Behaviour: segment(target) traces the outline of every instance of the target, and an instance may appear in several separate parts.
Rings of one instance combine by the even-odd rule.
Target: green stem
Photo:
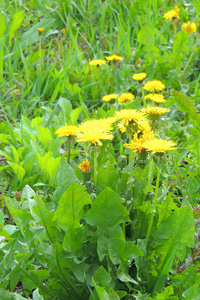
[[[142,171],[142,167],[141,169],[140,167],[139,172],[137,180],[137,183],[140,183],[141,179]]]
[[[71,139],[69,135],[68,140],[68,165],[70,161],[70,157],[71,143]]]
[[[193,50],[189,58],[189,60],[188,60],[186,65],[183,71],[180,76],[180,81],[182,79],[183,82],[184,77],[183,77],[192,59],[195,52],[195,50],[197,46],[200,36],[200,34],[198,33],[195,45],[194,46]]]
[[[133,159],[133,150],[131,149],[129,149],[129,162],[130,164]],[[131,143],[132,137],[133,137],[131,132],[130,134],[129,132],[129,143]]]
[[[146,186],[145,193],[148,193],[149,191],[150,186],[151,182],[151,177],[153,165],[153,160],[152,158],[149,164],[148,175],[147,185]]]
[[[142,94],[143,102],[143,106],[146,107],[146,103],[144,90],[142,87]]]
[[[160,177],[161,168],[159,165],[158,169],[157,178],[155,192],[153,203],[152,212],[150,218],[149,225],[147,230],[146,239],[146,243],[147,245],[148,241],[151,231],[153,223],[156,207],[157,201],[158,190]]]
[[[94,147],[94,184],[96,187],[97,183],[97,149],[98,148]]]

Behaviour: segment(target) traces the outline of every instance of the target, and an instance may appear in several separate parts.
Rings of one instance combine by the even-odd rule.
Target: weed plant
[[[199,21],[200,5],[198,1],[148,0],[140,1],[79,1],[1,1],[0,25],[0,158],[1,162],[0,171],[0,299],[53,299],[57,300],[152,299],[199,299],[200,289],[199,191],[200,185],[200,126]]]

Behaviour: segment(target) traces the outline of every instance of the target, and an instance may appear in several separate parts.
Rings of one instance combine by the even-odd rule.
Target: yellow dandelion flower
[[[118,94],[111,94],[103,96],[102,100],[106,102],[110,102],[112,100],[116,100],[118,96]]]
[[[141,81],[146,78],[147,74],[145,73],[137,73],[132,76],[132,77],[134,80]]]
[[[145,114],[150,116],[154,116],[157,117],[162,115],[170,111],[170,109],[159,107],[148,107],[146,108],[142,108],[141,111]]]
[[[78,167],[82,170],[83,173],[89,173],[91,169],[90,162],[87,158],[86,160],[81,163]]]
[[[171,20],[173,18],[179,18],[178,14],[180,10],[176,4],[175,7],[175,8],[171,10],[164,14],[165,21],[166,20]]]
[[[191,34],[193,31],[195,33],[197,31],[197,27],[195,23],[191,23],[191,25],[189,20],[187,23],[183,23],[182,28],[184,30],[189,34]]]
[[[124,58],[117,55],[113,55],[111,56],[106,56],[105,58],[109,61],[122,61],[123,59]]]
[[[54,133],[58,135],[58,137],[69,136],[75,136],[78,131],[78,127],[74,125],[68,125],[64,126],[58,129],[58,130]]]
[[[41,33],[44,31],[44,28],[37,28],[37,30],[40,34]]]
[[[170,150],[174,150],[177,148],[173,148],[178,144],[174,142],[169,140],[158,139],[154,138],[153,140],[145,142],[144,145],[144,146],[148,151],[152,151],[154,153],[165,153],[165,152]]]
[[[92,66],[99,66],[106,65],[106,61],[105,61],[101,59],[95,59],[91,61],[88,63]]]
[[[141,137],[139,137],[139,139],[137,134],[134,134],[134,137],[130,144],[124,144],[124,146],[130,149],[132,149],[139,152],[140,153],[144,150],[146,150],[145,146],[144,148],[144,143],[153,139],[154,137],[154,135],[152,131],[144,131]]]
[[[90,142],[96,145],[97,143],[100,146],[102,146],[102,142],[99,140],[111,140],[113,139],[113,135],[112,134],[108,132],[104,132],[98,131],[94,129],[92,131],[92,129],[89,131],[87,131],[83,133],[78,133],[77,136],[76,141],[81,142]]]
[[[159,80],[150,80],[152,81],[147,81],[144,86],[144,88],[145,90],[154,92],[155,91],[160,91],[164,89],[165,89],[165,85]]]
[[[144,113],[141,112],[136,110],[137,109],[123,109],[123,110],[116,112],[115,113],[116,120],[119,120],[118,128],[122,131],[120,132],[125,132],[126,128],[126,127],[131,126],[132,130],[136,131],[135,132],[143,130],[150,131],[150,127],[149,122],[145,117]]]
[[[128,100],[132,100],[136,97],[131,93],[123,93],[119,96],[118,101],[118,103],[123,103],[127,101]]]
[[[109,117],[111,118],[106,118],[95,120],[97,119],[88,120],[80,124],[78,132],[84,132],[93,130],[97,131],[106,132],[112,130],[113,130],[113,124],[116,120],[116,118],[114,117]]]
[[[145,96],[145,100],[148,99],[149,99],[157,103],[163,103],[167,101],[165,100],[163,95],[159,94],[148,94]]]
[[[66,29],[64,27],[62,30],[61,28],[61,33],[65,34],[66,33]]]

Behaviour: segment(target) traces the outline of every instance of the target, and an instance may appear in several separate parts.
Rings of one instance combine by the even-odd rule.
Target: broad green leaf
[[[98,170],[97,179],[97,185],[101,187],[102,188],[104,188],[108,186],[112,188],[115,186],[120,176],[118,171],[116,169],[112,164],[108,163],[106,167],[102,167]]]
[[[102,287],[106,287],[109,288],[111,279],[112,279],[109,273],[105,270],[103,266],[100,266],[99,268],[94,275],[93,278],[96,284],[97,284]]]
[[[197,283],[193,285],[185,291],[182,295],[184,298],[189,299],[195,300],[199,300],[200,292],[200,287]]]
[[[37,131],[38,139],[43,143],[46,148],[48,147],[48,144],[51,139],[51,136],[49,128],[46,127],[46,128],[39,125],[37,125],[36,129]]]
[[[76,124],[77,120],[82,109],[81,105],[80,107],[73,109],[70,115],[71,121],[72,124]]]
[[[86,242],[87,234],[87,227],[85,226],[79,225],[81,224],[77,221],[76,221],[72,223],[67,230],[63,241],[63,247],[65,251],[70,252],[72,253],[72,257],[74,256],[78,256],[79,250],[82,246],[83,247],[85,240]]]
[[[194,226],[195,222],[192,210],[190,206],[184,206],[173,212],[172,212],[170,216],[162,221],[160,226],[155,233],[156,241],[157,245],[155,249],[155,253],[159,258],[158,269],[160,274],[154,290],[156,292],[160,292],[165,281],[172,266],[175,256],[176,256],[182,261],[185,257],[186,252],[187,248],[194,248]]]
[[[37,117],[33,119],[32,118],[31,125],[33,127],[42,123],[43,121],[41,117]]]
[[[125,268],[124,264],[120,264],[117,270],[117,275],[119,279],[123,282],[131,282],[137,285],[139,283],[131,277],[128,273],[128,269],[127,265]]]
[[[174,291],[172,286],[171,286],[169,286],[165,288],[163,292],[153,298],[155,300],[166,300],[171,299],[168,297],[174,294]]]
[[[25,174],[25,172],[24,168],[16,163],[10,162],[8,162],[12,168],[15,174],[17,174],[18,180],[21,181],[22,181]]]
[[[180,30],[182,31],[179,31],[176,35],[174,39],[174,43],[173,47],[172,47],[174,51],[180,52],[181,50],[181,52],[189,50],[188,49],[188,48],[186,44],[187,42],[188,44],[188,35],[185,30]]]
[[[187,184],[188,190],[191,197],[199,190],[199,184],[197,180],[195,179],[193,175],[191,175],[188,177]]]
[[[63,157],[61,157],[60,163],[60,167],[59,171],[57,175],[57,183],[58,187],[56,191],[53,196],[53,200],[56,201],[58,201],[69,186],[72,182],[80,183],[78,182],[80,182],[76,176],[72,168],[68,163],[67,165],[65,158]]]
[[[126,222],[130,221],[128,214],[128,212],[124,206],[122,205],[122,201],[119,195],[109,187],[106,187],[98,196],[95,200],[95,201],[91,208],[86,214],[86,222],[91,225],[97,226],[100,229],[106,233],[107,233],[108,229],[113,226],[122,222]]]
[[[12,23],[9,30],[9,42],[11,46],[11,41],[14,36],[15,32],[19,29],[22,23],[24,16],[25,11],[19,11],[14,14]]]
[[[58,225],[62,228],[62,229],[67,230],[71,224],[75,221],[79,221],[83,216],[85,213],[83,209],[83,206],[87,204],[91,204],[91,198],[89,194],[85,192],[85,187],[81,185],[74,182],[72,182],[59,201],[59,204],[54,216],[53,220],[56,220]]]
[[[72,111],[72,105],[70,101],[65,98],[60,98],[58,104],[59,102],[59,104],[62,109],[64,122],[67,123],[68,123],[70,119],[70,115]]]
[[[44,300],[43,296],[40,295],[39,292],[38,288],[34,290],[33,295],[33,300]]]
[[[53,177],[56,172],[56,171],[59,166],[61,157],[60,159],[60,157],[54,158],[55,157],[50,157],[47,162],[46,165],[46,171],[49,175],[50,176],[50,180],[52,180]]]
[[[154,31],[151,29],[146,25],[144,26],[143,26],[141,30],[139,32],[137,38],[140,44],[148,46],[148,45],[152,45],[154,43],[155,39]]]
[[[2,13],[0,13],[0,25],[1,23],[0,30],[0,38],[1,40],[4,36],[6,29],[6,23],[4,17]]]

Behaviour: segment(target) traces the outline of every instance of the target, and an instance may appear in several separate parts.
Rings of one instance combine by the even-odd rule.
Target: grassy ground
[[[199,232],[200,141],[199,137],[200,125],[199,22],[200,4],[194,0],[189,3],[182,1],[96,1],[1,1],[0,25],[0,163],[0,200],[0,295],[1,299],[136,299],[198,299],[200,291]],[[160,80],[164,87],[154,92],[163,96],[166,101],[159,104],[144,96],[151,92],[145,86],[150,80]],[[73,125],[79,133],[58,137],[57,130],[66,125]],[[134,94],[134,99],[119,103],[122,92]],[[101,99],[108,94],[118,94],[117,99],[107,103]],[[143,72],[147,76],[142,80],[133,80],[132,75]],[[147,146],[150,128],[155,139],[153,145]],[[82,126],[84,121],[88,121],[87,130],[90,136],[85,138]],[[125,109],[133,114],[121,118],[116,115]],[[89,64],[95,59],[102,59],[105,64],[97,66]],[[107,58],[113,55],[121,56],[121,60],[109,62]],[[157,114],[147,114],[149,107],[153,107]],[[167,19],[163,16],[170,10],[172,19]],[[160,149],[158,145],[160,139],[165,140]],[[175,143],[174,147],[168,147],[169,140]]]

